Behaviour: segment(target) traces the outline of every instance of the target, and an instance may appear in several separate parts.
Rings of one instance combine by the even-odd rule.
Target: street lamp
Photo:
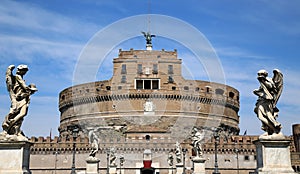
[[[185,172],[186,169],[185,164],[185,160],[186,152],[189,151],[185,148],[182,148],[183,158],[183,174],[187,174]]]
[[[110,156],[110,151],[108,148],[106,152],[107,156],[106,155],[107,159],[107,168],[106,173],[109,174],[110,162],[109,160]]]
[[[237,174],[239,174],[239,150],[240,149],[236,148],[234,150],[236,154],[237,162]]]
[[[72,125],[74,126],[69,126],[68,129],[72,131],[73,145],[73,152],[72,167],[71,174],[76,174],[75,167],[75,161],[76,145],[76,140],[78,136],[79,128],[77,125]]]
[[[217,129],[215,130],[213,136],[214,134],[215,144],[215,163],[214,168],[215,166],[214,171],[212,174],[220,174],[220,172],[218,170],[218,165],[217,152],[217,148],[219,140],[220,140],[219,129]]]
[[[125,160],[124,156],[123,155],[122,153],[120,156],[120,174],[122,174],[122,168],[124,164]]]

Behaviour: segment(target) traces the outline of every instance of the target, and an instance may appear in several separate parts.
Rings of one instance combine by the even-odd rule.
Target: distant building
[[[80,129],[76,144],[76,171],[85,171],[85,161],[91,149],[88,140],[88,133],[92,130],[96,132],[99,138],[100,149],[96,156],[100,161],[100,172],[104,174],[108,167],[107,153],[111,147],[116,148],[117,164],[119,164],[119,157],[123,155],[125,160],[123,168],[118,165],[118,171],[122,170],[122,173],[129,174],[139,173],[143,163],[143,153],[145,149],[151,149],[153,162],[152,166],[156,168],[156,173],[168,174],[171,167],[168,163],[168,155],[170,151],[174,150],[176,141],[180,142],[183,148],[187,148],[186,161],[187,173],[191,171],[192,165],[190,158],[193,154],[190,138],[191,131],[195,127],[204,131],[206,136],[203,145],[204,156],[208,159],[206,163],[207,171],[213,172],[214,166],[214,145],[213,132],[217,127],[221,128],[220,135],[221,139],[218,150],[219,168],[222,174],[230,174],[234,172],[244,174],[255,171],[256,165],[255,147],[252,142],[257,136],[239,136],[239,91],[227,85],[199,80],[190,80],[182,78],[182,60],[177,57],[177,51],[154,50],[146,48],[148,50],[132,50],[127,51],[119,50],[119,56],[113,60],[113,75],[111,79],[82,84],[67,88],[59,94],[59,109],[61,113],[59,130],[60,136],[54,139],[46,138],[30,138],[34,145],[31,152],[31,170],[33,174],[40,174],[50,172],[57,174],[64,174],[70,172],[72,157],[72,148],[73,140],[71,127],[77,125]],[[174,160],[174,169],[176,163]]]

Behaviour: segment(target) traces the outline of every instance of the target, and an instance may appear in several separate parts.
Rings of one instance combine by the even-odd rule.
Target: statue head
[[[265,70],[260,70],[257,72],[259,78],[260,77],[267,77],[268,76],[268,72]]]
[[[27,74],[25,73],[29,70],[27,65],[21,64],[22,65],[18,65],[17,70],[17,72],[15,73],[22,75]]]

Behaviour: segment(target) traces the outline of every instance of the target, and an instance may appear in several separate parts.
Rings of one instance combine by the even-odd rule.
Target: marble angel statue
[[[274,75],[273,78],[268,77],[268,73],[266,70],[262,70],[258,71],[258,76],[257,78],[260,84],[260,88],[253,90],[254,94],[258,96],[258,99],[254,111],[257,115],[257,116],[262,123],[262,127],[261,128],[267,133],[263,134],[267,136],[270,135],[279,134],[281,130],[282,126],[281,125],[277,120],[279,110],[276,106],[277,103],[281,95],[283,88],[283,75],[278,69],[274,69],[273,72]]]

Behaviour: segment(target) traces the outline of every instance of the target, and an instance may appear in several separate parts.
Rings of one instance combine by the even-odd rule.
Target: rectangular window
[[[139,79],[135,82],[136,84],[135,85],[136,89],[159,89],[160,81],[159,79]]]
[[[136,89],[143,89],[143,80],[136,80]]]
[[[126,68],[126,64],[122,64],[121,74],[126,74],[127,73]]]
[[[168,65],[168,74],[173,74],[173,65]]]
[[[151,89],[151,80],[144,80],[144,89]]]
[[[142,68],[142,64],[138,64],[137,71],[138,74],[142,74],[143,72]]]
[[[159,89],[159,80],[152,80],[152,89]]]
[[[122,76],[121,81],[121,83],[126,83],[126,76],[124,76],[126,75]]]
[[[158,74],[158,65],[157,64],[153,64],[153,71],[152,69],[153,73],[154,74]]]

